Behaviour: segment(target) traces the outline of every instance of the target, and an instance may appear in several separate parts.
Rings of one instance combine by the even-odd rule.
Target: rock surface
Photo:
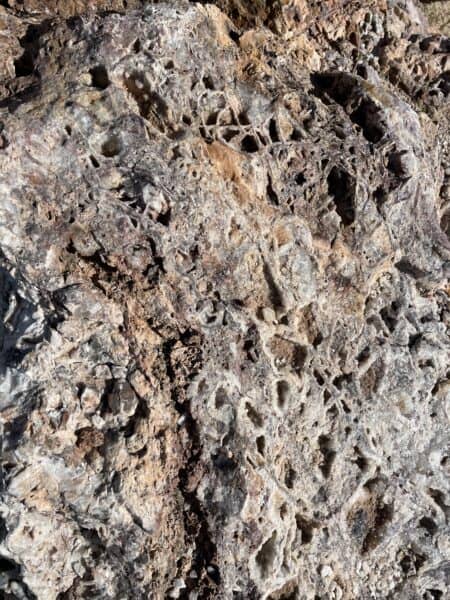
[[[368,599],[443,600],[449,597],[449,459],[450,373],[449,369],[450,165],[449,142],[450,39],[429,30],[420,8],[410,0],[278,1],[223,0],[215,3],[61,0],[8,0],[0,5],[0,250],[1,328],[0,381],[1,469],[0,587],[2,598],[73,599]]]
[[[422,0],[422,8],[432,28],[435,28],[448,36],[450,33],[450,0]]]

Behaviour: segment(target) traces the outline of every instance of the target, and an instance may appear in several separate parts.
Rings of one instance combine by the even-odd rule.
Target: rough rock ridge
[[[190,598],[297,600],[446,600],[450,590],[449,463],[450,369],[449,365],[450,171],[449,137],[450,39],[428,27],[420,7],[409,0],[222,0],[215,3],[63,0],[0,1],[0,423],[1,429],[0,598],[24,600]]]

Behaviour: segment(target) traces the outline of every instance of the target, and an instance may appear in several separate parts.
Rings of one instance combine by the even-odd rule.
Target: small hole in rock
[[[312,541],[313,535],[314,526],[300,515],[298,513],[295,517],[297,527],[301,533],[301,544],[308,544]]]
[[[211,126],[211,125],[215,125],[217,123],[218,113],[219,112],[214,112],[210,114],[209,114],[206,120],[206,125]]]
[[[102,143],[101,150],[102,155],[109,158],[113,157],[119,154],[121,149],[120,139],[116,136],[111,136],[106,140]]]
[[[427,531],[430,536],[434,535],[435,534],[438,528],[434,520],[428,517],[424,517],[419,520],[419,525]]]
[[[256,444],[259,455],[260,453],[263,457],[265,453],[265,440],[264,436],[258,436],[256,439]]]
[[[90,157],[89,157],[91,162],[95,169],[100,167],[100,165],[98,161],[95,157],[96,156],[90,155]]]
[[[4,572],[14,571],[18,570],[18,565],[14,562],[5,557],[1,556],[0,557],[0,573],[6,573]]]
[[[369,142],[376,143],[378,142],[383,138],[384,132],[381,124],[380,111],[374,102],[367,99],[361,101],[360,105],[351,115],[352,121],[361,127],[364,135]]]
[[[230,30],[229,33],[230,38],[237,44],[238,44],[241,36],[235,31],[234,30]]]
[[[403,157],[408,152],[405,150],[390,153],[388,157],[388,161],[387,166],[388,170],[396,176],[400,178],[404,178],[408,176],[407,170],[406,170]]]
[[[362,472],[366,472],[368,468],[368,461],[362,454],[358,447],[355,447],[354,449],[356,456],[356,457],[354,461],[358,467]]]
[[[329,477],[331,472],[331,468],[336,456],[336,452],[332,449],[331,442],[330,438],[325,435],[320,435],[318,441],[320,451],[322,455],[322,461],[320,465],[320,468],[324,477],[327,478]]]
[[[294,485],[296,478],[297,475],[295,470],[290,467],[288,467],[288,468],[285,475],[285,484],[288,489],[292,489]]]
[[[277,382],[276,386],[277,396],[277,404],[280,409],[284,409],[287,404],[289,396],[289,385],[286,381],[282,380]]]
[[[225,131],[221,133],[221,137],[224,141],[229,142],[235,137],[239,134],[239,130],[235,129],[226,129]]]
[[[214,82],[211,76],[207,75],[209,76],[202,77],[204,78],[202,80],[205,88],[211,90],[215,90],[215,87]]]
[[[265,578],[268,576],[271,569],[273,565],[276,555],[276,539],[277,535],[275,531],[274,531],[271,537],[264,543],[256,556],[256,562],[260,570],[262,577]]]
[[[343,170],[333,166],[327,178],[329,193],[334,201],[337,213],[340,217],[344,226],[348,226],[352,224],[355,218],[354,205],[355,186],[349,174]]]
[[[221,387],[217,389],[215,396],[215,407],[218,409],[222,408],[226,403],[228,398],[227,397],[226,391]]]
[[[272,183],[272,179],[269,173],[268,176],[268,182],[266,188],[267,193],[268,197],[273,205],[278,206],[279,204],[279,200],[278,196],[273,187]]]
[[[238,120],[241,125],[250,125],[250,121],[246,113],[247,112],[241,111],[238,116]]]
[[[292,132],[290,137],[292,141],[302,141],[302,140],[304,136],[299,128],[294,128]]]
[[[246,152],[253,153],[258,151],[259,147],[255,137],[250,135],[247,135],[242,139],[241,144],[241,149]]]
[[[319,331],[318,333],[313,340],[313,344],[314,348],[316,348],[320,345],[323,340],[323,336]]]
[[[30,25],[27,27],[25,35],[19,39],[20,44],[24,50],[21,56],[18,57],[14,62],[15,72],[17,77],[24,77],[32,75],[35,73],[35,61],[38,56],[39,50],[39,39],[43,33],[49,32],[49,21],[45,21],[38,25]],[[37,73],[39,75],[38,70]]]
[[[358,364],[364,364],[370,356],[370,348],[367,346],[358,354],[357,359]]]
[[[356,33],[357,32],[351,32],[349,36],[349,40],[354,46],[358,46],[358,37]]]
[[[247,415],[250,420],[255,427],[262,427],[263,423],[263,420],[259,413],[256,410],[251,404],[247,402],[245,405]]]
[[[324,384],[324,380],[321,374],[316,370],[314,370],[313,373],[314,376],[319,386],[325,385]]]
[[[105,89],[109,86],[110,82],[108,76],[107,71],[104,65],[97,65],[90,70],[92,85],[99,89]]]
[[[380,185],[373,193],[374,198],[378,208],[382,206],[386,201],[387,199],[387,195],[383,188]]]
[[[269,123],[269,134],[272,142],[275,143],[280,141],[278,133],[277,125],[276,120],[272,118]]]
[[[366,65],[360,64],[357,66],[357,74],[364,79],[367,79],[368,77],[368,73]]]

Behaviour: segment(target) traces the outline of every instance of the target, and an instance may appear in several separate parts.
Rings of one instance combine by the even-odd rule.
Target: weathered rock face
[[[448,272],[450,264],[449,39],[429,32],[418,8],[410,1],[276,2],[225,0],[214,5],[173,2],[145,6],[140,2],[29,2],[1,2],[0,113],[0,281],[1,297],[0,414],[2,433],[0,584],[3,598],[382,599],[429,600],[448,597],[449,550],[448,423],[450,408]]]
[[[450,0],[421,0],[421,6],[433,30],[434,27],[449,36],[450,30]]]

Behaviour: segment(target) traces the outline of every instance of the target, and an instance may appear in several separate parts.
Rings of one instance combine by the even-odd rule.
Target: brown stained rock
[[[2,597],[45,600],[91,598],[280,599],[440,599],[448,597],[448,533],[449,268],[450,260],[449,39],[429,27],[419,7],[409,0],[330,0],[326,2],[220,0],[214,3],[113,1],[39,2],[0,1],[0,400],[1,454],[0,588]]]

